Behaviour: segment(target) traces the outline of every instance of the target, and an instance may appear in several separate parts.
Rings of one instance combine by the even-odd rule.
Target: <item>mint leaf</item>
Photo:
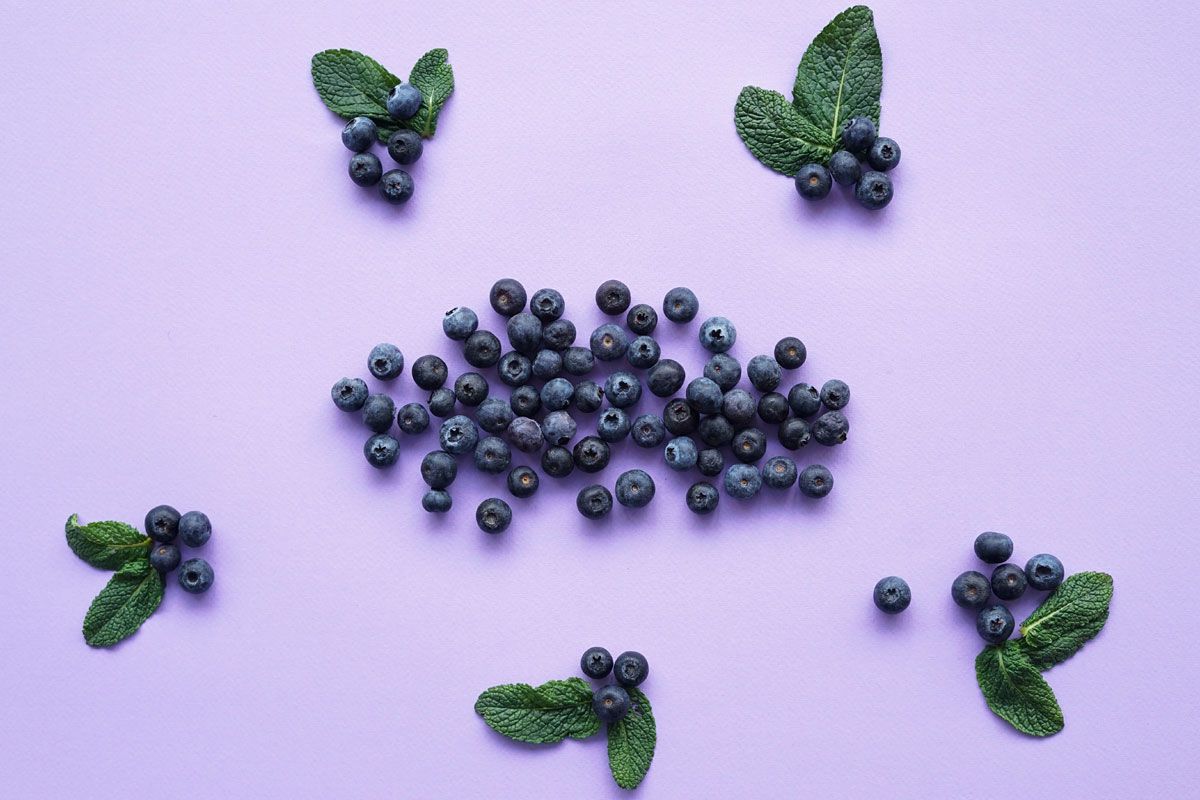
[[[793,90],[793,101],[797,109],[822,132],[830,143],[839,143],[842,123],[852,116],[867,116],[879,125],[882,78],[882,57],[871,10],[865,6],[854,6],[842,12],[827,25],[808,47],[799,65]]]
[[[817,128],[778,92],[747,86],[740,93],[735,106],[735,125],[739,135],[754,156],[768,168],[792,177],[806,163],[826,163],[834,148],[832,141],[825,131]]]
[[[444,104],[454,89],[454,78],[452,69],[448,61],[448,53],[447,49],[438,48],[429,51],[418,60],[410,73],[409,82],[421,91],[423,99],[422,104],[416,115],[402,124],[417,132],[424,138],[431,138],[436,130],[437,118]]]
[[[482,693],[475,704],[475,710],[491,728],[508,737],[523,742],[543,744],[558,742],[567,737],[579,739],[590,737],[599,731],[600,721],[592,708],[592,689],[581,678],[570,678],[565,680],[547,682],[535,688],[527,684],[511,684],[492,687]]]
[[[387,112],[386,99],[391,89],[402,81],[373,59],[359,52],[346,49],[334,49],[321,52],[312,57],[311,72],[316,90],[327,107],[336,114],[347,119],[365,115],[379,123],[390,123],[395,130],[394,121]]]
[[[656,725],[648,699],[640,689],[628,688],[631,704],[626,716],[608,727],[608,751],[610,768],[617,784],[625,789],[635,789],[645,777],[653,759],[656,742]]]
[[[84,619],[83,632],[86,643],[94,647],[107,647],[112,646],[135,633],[141,625],[158,607],[163,596],[164,585],[162,577],[150,564],[148,558],[143,557],[127,563],[120,568],[93,601]]]
[[[1062,730],[1064,723],[1062,713],[1053,692],[1038,670],[1028,659],[1018,641],[1010,641],[1002,646],[988,646],[976,657],[976,676],[981,690],[991,710],[1021,732],[1034,736],[1050,736]]]
[[[80,526],[77,515],[71,515],[66,523],[65,531],[68,544],[73,552],[82,560],[98,568],[115,570],[135,559],[146,558],[151,546],[151,540],[136,529],[124,523],[113,521],[100,521]]]
[[[1025,655],[1034,666],[1042,670],[1048,669],[1072,656],[1102,629],[1108,617],[1113,590],[1113,579],[1109,574],[1098,572],[1081,572],[1068,577],[1022,624],[1020,643]]]

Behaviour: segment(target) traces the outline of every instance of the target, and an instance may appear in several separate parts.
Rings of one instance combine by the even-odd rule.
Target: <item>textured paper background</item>
[[[886,62],[882,128],[905,148],[892,208],[871,217],[840,196],[813,207],[750,157],[734,133],[730,108],[745,83],[788,91],[802,48],[841,5],[659,3],[639,11],[602,4],[313,4],[5,3],[2,100],[0,478],[1,782],[13,797],[120,797],[146,791],[209,797],[615,798],[601,739],[543,750],[505,743],[471,712],[476,693],[494,683],[571,676],[586,645],[645,651],[661,737],[644,798],[985,796],[1006,789],[1062,797],[1125,797],[1198,792],[1194,754],[1197,389],[1195,141],[1198,13],[1191,4],[878,4],[875,8]],[[439,332],[441,310],[462,302],[483,310],[490,281],[503,274],[562,289],[583,332],[600,322],[589,298],[601,279],[620,276],[648,303],[681,282],[739,325],[742,361],[795,332],[811,349],[799,380],[846,379],[853,388],[851,442],[835,452],[806,450],[836,471],[836,491],[820,506],[777,495],[697,521],[682,505],[689,476],[670,474],[651,455],[620,448],[621,463],[653,464],[661,495],[650,508],[589,525],[572,506],[583,476],[545,485],[504,537],[489,540],[473,526],[473,506],[498,486],[469,473],[454,486],[455,512],[432,520],[419,509],[418,459],[434,440],[408,446],[396,471],[377,475],[362,460],[363,429],[328,402],[334,379],[363,373],[369,347],[393,339],[409,355],[456,352]],[[1048,742],[1022,738],[986,710],[973,679],[976,633],[947,597],[950,579],[973,564],[971,537],[989,527],[1011,533],[1020,558],[1052,550],[1072,569],[1107,569],[1117,578],[1112,618],[1100,638],[1049,676],[1067,716],[1066,731]],[[308,77],[310,54],[337,45],[368,51],[402,74],[426,48],[448,46],[460,86],[417,167],[415,201],[398,211],[348,182],[337,121],[317,102]],[[199,600],[174,590],[136,638],[110,653],[85,648],[78,624],[105,576],[75,560],[61,538],[65,517],[137,519],[159,501],[210,513],[217,587]],[[903,618],[883,619],[868,599],[876,578],[904,574],[916,598]],[[693,332],[664,327],[664,348],[694,373],[703,359]]]

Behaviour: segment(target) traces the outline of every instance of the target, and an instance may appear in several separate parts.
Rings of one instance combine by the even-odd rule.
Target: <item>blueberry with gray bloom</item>
[[[422,500],[422,506],[425,511],[431,513],[445,513],[451,510],[452,504],[452,498],[450,494],[443,490],[435,490],[431,489],[424,493]]]
[[[561,352],[573,344],[577,335],[574,323],[566,319],[557,319],[543,326],[543,342],[546,348]]]
[[[829,171],[833,181],[842,186],[850,186],[857,182],[861,176],[862,170],[858,158],[853,154],[845,150],[839,150],[830,157],[829,165]]]
[[[593,647],[584,652],[580,663],[582,672],[588,677],[594,680],[601,680],[609,675],[613,666],[613,659],[608,650],[602,647]]]
[[[849,426],[847,418],[839,411],[829,411],[817,418],[812,427],[812,436],[820,444],[827,446],[833,446],[845,442],[848,432]]]
[[[841,135],[841,141],[845,149],[852,154],[864,155],[874,142],[877,136],[876,127],[873,121],[867,117],[860,116],[847,119],[843,124]]]
[[[697,315],[699,308],[699,302],[694,292],[686,287],[677,287],[668,291],[664,298],[663,305],[664,315],[674,323],[686,323],[692,321]]]
[[[540,396],[542,407],[549,411],[554,411],[568,408],[572,401],[574,393],[574,386],[566,379],[561,377],[552,379],[543,385]]]
[[[665,405],[663,415],[664,425],[671,434],[675,436],[687,435],[695,431],[698,426],[698,416],[693,408],[682,398],[674,398]]]
[[[627,360],[631,366],[641,369],[648,369],[657,364],[661,355],[661,349],[658,343],[649,336],[643,335],[635,338],[629,345],[627,351]]]
[[[701,326],[698,334],[700,343],[709,351],[715,353],[723,353],[732,348],[736,341],[736,327],[726,317],[714,316],[707,319]]]
[[[530,303],[530,311],[543,323],[548,323],[561,318],[565,310],[565,301],[563,295],[556,290],[545,288],[536,291],[532,296]]]
[[[613,361],[623,357],[626,353],[628,345],[628,338],[624,329],[614,323],[607,323],[600,326],[590,335],[590,349],[596,359],[603,361]]]
[[[698,427],[699,437],[704,443],[714,448],[719,448],[731,443],[736,432],[732,424],[723,416],[718,414],[707,416],[700,420]]]
[[[737,428],[748,425],[753,421],[757,411],[757,404],[750,394],[742,389],[734,388],[723,395],[722,414]]]
[[[724,482],[726,493],[739,500],[746,500],[755,496],[761,488],[762,480],[759,472],[753,465],[738,463],[730,466],[725,473]]]
[[[716,382],[723,392],[727,392],[735,387],[740,380],[742,371],[740,364],[735,358],[723,353],[712,355],[705,366],[703,372],[704,376]]]
[[[503,499],[493,497],[486,499],[479,504],[476,513],[476,521],[479,528],[488,534],[499,534],[508,528],[512,520],[512,509]]]
[[[659,361],[651,368],[647,377],[648,387],[655,396],[666,398],[674,395],[683,385],[686,378],[686,374],[682,366],[675,360],[667,358]]]
[[[521,451],[531,453],[540,451],[544,443],[544,438],[539,423],[535,420],[528,417],[518,416],[510,423],[507,433],[509,440]]]
[[[474,372],[466,372],[459,376],[454,383],[454,390],[457,401],[466,407],[476,407],[486,399],[489,393],[489,384],[481,374]]]
[[[598,519],[603,517],[611,511],[613,502],[611,493],[599,483],[584,487],[578,494],[576,503],[577,508],[582,515],[590,519]]]
[[[806,347],[801,340],[793,336],[788,336],[779,340],[775,346],[774,351],[775,360],[782,368],[791,370],[800,367],[806,361]]]
[[[478,441],[478,433],[475,424],[469,417],[462,415],[456,415],[445,420],[440,427],[439,436],[439,442],[443,450],[448,453],[456,455],[471,452],[475,447]]]
[[[511,387],[517,387],[528,383],[533,374],[532,364],[527,357],[515,351],[511,351],[502,355],[497,365],[498,376],[502,382]]]
[[[698,456],[698,450],[694,440],[687,436],[679,436],[670,440],[664,448],[664,460],[671,469],[678,471],[686,471],[695,466]]]
[[[812,163],[802,166],[795,176],[795,186],[799,195],[806,200],[812,201],[822,199],[828,195],[832,186],[832,176],[827,168],[819,164]]]
[[[190,511],[181,515],[178,520],[178,536],[185,546],[192,548],[198,548],[206,544],[211,536],[212,530],[210,519],[203,512],[195,511]]]
[[[396,205],[406,203],[411,197],[414,191],[414,185],[411,175],[406,171],[399,169],[394,169],[384,173],[381,178],[379,186],[381,195],[388,203]]]
[[[1049,554],[1037,554],[1028,560],[1025,569],[1025,575],[1029,586],[1038,591],[1049,591],[1058,587],[1064,579],[1064,568],[1062,562],[1054,556]],[[181,521],[181,537],[183,528]]]
[[[354,155],[349,161],[348,173],[353,183],[361,187],[369,187],[378,184],[382,177],[383,172],[382,163],[374,153],[365,152]]]
[[[468,364],[476,368],[483,369],[496,365],[501,355],[501,344],[499,338],[489,331],[477,330],[467,338],[464,347],[464,357]]]
[[[479,440],[474,451],[474,461],[478,470],[490,474],[497,474],[507,471],[511,464],[511,451],[507,443],[495,436],[487,436]]]
[[[341,411],[352,412],[361,410],[369,395],[369,390],[364,380],[356,378],[344,378],[335,383],[331,390],[332,400]]]
[[[583,413],[593,413],[601,407],[604,397],[604,390],[593,381],[588,380],[580,383],[575,387],[574,400],[576,409]]]
[[[751,427],[738,432],[734,437],[732,445],[733,452],[736,458],[744,463],[757,463],[766,453],[766,437],[762,430]]]
[[[431,414],[439,418],[445,418],[453,414],[455,409],[456,399],[453,390],[446,387],[441,387],[431,392],[428,402],[428,407]]]
[[[432,489],[438,490],[445,489],[453,483],[457,474],[457,462],[451,454],[441,450],[428,452],[423,458],[420,467],[421,476],[425,483]]]
[[[423,144],[421,136],[417,132],[407,129],[398,129],[388,138],[387,149],[390,157],[400,165],[410,165],[418,161],[423,152]]]
[[[1003,600],[1015,600],[1023,595],[1027,586],[1027,581],[1024,571],[1014,564],[1006,563],[996,567],[991,576],[991,582],[992,592],[999,598]]]
[[[157,543],[150,553],[149,560],[152,567],[160,573],[166,574],[174,570],[179,564],[181,560],[181,554],[179,549],[175,544]]]
[[[386,433],[391,427],[396,414],[393,400],[387,395],[379,394],[369,395],[362,409],[362,418],[365,425],[371,430],[377,433]]]
[[[800,492],[810,498],[819,499],[825,497],[831,492],[834,482],[832,474],[828,468],[822,465],[816,464],[804,468],[800,473],[798,480]]]
[[[991,591],[989,579],[980,572],[972,570],[961,573],[952,583],[951,592],[952,599],[960,607],[978,610],[988,603]]]
[[[782,371],[780,366],[773,356],[763,355],[756,355],[749,361],[747,371],[750,380],[753,386],[760,391],[768,392],[775,390],[780,384],[782,377]]]
[[[840,410],[848,404],[850,397],[850,391],[848,385],[842,381],[834,379],[825,382],[820,391],[820,400],[826,408],[832,410]]]
[[[891,180],[886,174],[876,171],[866,171],[855,186],[855,196],[860,205],[869,210],[880,210],[889,204],[893,196],[893,188]]]
[[[517,466],[510,471],[507,478],[507,483],[510,493],[517,498],[528,498],[536,492],[540,484],[540,479],[536,471],[527,466]]]
[[[559,376],[563,367],[563,358],[559,352],[548,349],[541,349],[535,356],[532,363],[532,375],[541,380],[547,380]]]
[[[565,446],[573,439],[577,431],[577,424],[568,412],[559,409],[546,415],[541,424],[543,435],[548,444],[554,446]]]
[[[387,434],[381,433],[372,436],[364,444],[364,455],[369,464],[379,470],[393,466],[398,459],[399,451],[399,442],[393,437]]]
[[[563,370],[572,376],[582,376],[588,374],[593,370],[595,363],[595,357],[590,349],[572,346],[567,348],[563,355]]]
[[[511,278],[502,278],[494,283],[489,293],[489,301],[495,311],[505,317],[510,317],[521,311],[525,306],[527,298],[526,290],[520,282]]]
[[[976,620],[977,632],[984,641],[994,645],[1004,643],[1011,635],[1015,627],[1015,621],[1010,611],[1002,603],[982,609],[979,613]]]
[[[650,503],[655,493],[655,483],[648,473],[640,469],[631,469],[621,474],[616,481],[615,489],[617,501],[624,506],[634,508],[641,508]]]
[[[631,702],[627,691],[619,685],[606,685],[595,690],[592,703],[593,709],[596,715],[602,722],[611,725],[616,723],[626,716],[630,708]]]
[[[404,362],[404,357],[401,351],[394,344],[382,343],[375,346],[371,351],[368,358],[368,367],[371,374],[377,379],[387,381],[393,380],[403,372]]]
[[[201,558],[193,558],[185,561],[180,565],[177,577],[178,582],[182,589],[189,593],[196,594],[204,593],[210,589],[214,581],[214,571],[208,562]]]
[[[617,408],[627,408],[636,404],[641,399],[642,386],[638,378],[629,372],[618,371],[611,374],[605,382],[605,393],[611,405]]]
[[[625,411],[619,408],[608,408],[601,413],[597,423],[597,435],[606,442],[612,443],[619,442],[627,436],[631,427],[631,420]]]
[[[634,651],[626,651],[617,656],[614,661],[613,675],[620,685],[626,687],[636,687],[645,681],[648,676],[648,663],[646,659],[641,653]]]
[[[889,576],[878,581],[874,588],[873,599],[877,608],[887,614],[898,614],[904,611],[911,603],[911,590],[906,581],[896,576]]]
[[[441,358],[435,355],[424,355],[416,359],[412,366],[412,377],[417,386],[426,391],[431,391],[444,385],[448,377],[448,368],[446,362]]]
[[[588,436],[578,441],[573,449],[573,460],[580,470],[587,473],[595,473],[604,469],[610,461],[611,449],[607,442],[596,436]]]
[[[541,321],[532,313],[521,311],[510,317],[506,325],[509,341],[515,350],[526,355],[535,355],[541,345],[543,329]]]
[[[785,456],[776,456],[767,460],[764,464],[761,471],[764,484],[769,488],[780,489],[787,489],[796,483],[798,475],[796,463],[791,459]]]
[[[515,388],[510,396],[510,406],[515,415],[523,417],[534,417],[541,409],[540,391],[531,386],[527,385]]]
[[[504,433],[515,416],[509,402],[497,397],[489,397],[482,402],[476,412],[476,421],[480,428],[491,434]]]
[[[711,477],[721,474],[724,468],[724,459],[720,450],[716,448],[707,448],[699,451],[697,458],[697,467],[701,474]]]
[[[974,542],[974,551],[977,557],[989,564],[998,564],[1007,560],[1013,554],[1013,543],[1010,537],[1004,534],[992,531],[988,531],[978,535]]]
[[[542,455],[541,462],[544,472],[551,477],[562,478],[569,476],[574,471],[574,464],[571,452],[562,446],[555,446],[547,449]]]
[[[713,484],[705,481],[694,483],[686,492],[686,503],[689,510],[698,515],[707,515],[715,511],[719,503],[719,493]]]
[[[790,407],[785,396],[777,392],[767,392],[759,398],[757,409],[759,418],[766,423],[774,425],[784,421],[790,412]]]
[[[411,84],[406,82],[395,85],[389,92],[386,99],[386,107],[389,115],[395,119],[404,120],[412,118],[420,108],[423,101],[423,97],[421,91]]]
[[[639,416],[633,421],[631,429],[631,437],[636,445],[643,448],[653,448],[659,446],[665,438],[667,431],[662,419],[657,414],[647,413]]]
[[[715,381],[706,377],[698,377],[688,383],[685,394],[687,401],[699,414],[716,414],[722,410],[723,399],[722,390]]]
[[[901,150],[895,141],[887,137],[878,137],[870,147],[867,160],[874,169],[883,172],[891,170],[900,162]]]
[[[657,312],[650,306],[646,304],[640,304],[631,306],[626,317],[626,323],[630,330],[639,335],[648,335],[656,328],[658,319]]]
[[[444,334],[451,340],[464,341],[478,329],[478,316],[470,307],[458,306],[447,311],[444,315],[442,323]]]
[[[619,280],[607,280],[596,289],[595,298],[597,305],[603,313],[614,316],[625,313],[631,302],[631,293],[628,286]]]
[[[346,148],[358,154],[362,154],[372,146],[377,138],[377,126],[369,117],[359,116],[348,121],[341,134],[342,141]]]
[[[789,390],[788,401],[793,413],[798,417],[809,417],[815,414],[820,408],[820,394],[816,388],[806,383],[798,383]]]
[[[424,405],[416,402],[410,402],[401,407],[397,414],[397,425],[403,433],[413,435],[421,433],[428,429],[430,422],[430,416]]]

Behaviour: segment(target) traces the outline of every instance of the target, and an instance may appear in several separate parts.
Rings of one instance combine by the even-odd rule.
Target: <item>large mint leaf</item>
[[[806,163],[826,163],[833,150],[833,140],[823,131],[817,128],[796,110],[780,93],[749,86],[741,90],[735,106],[735,125],[740,136],[753,155],[766,166],[785,175],[793,176]]]
[[[976,676],[981,690],[991,710],[1023,733],[1042,737],[1052,735],[1062,730],[1064,723],[1062,713],[1052,690],[1035,666],[1027,659],[1021,646],[1014,640],[1002,646],[988,646],[976,657]]]
[[[333,49],[318,53],[312,57],[311,70],[315,88],[325,105],[336,114],[347,119],[358,116],[366,116],[380,123],[391,124],[394,131],[394,121],[387,112],[386,103],[387,96],[391,89],[401,81],[373,59],[359,52],[345,49]]]
[[[438,48],[429,51],[418,60],[410,73],[409,82],[421,91],[423,100],[418,112],[410,119],[402,123],[407,127],[417,132],[424,138],[431,138],[436,131],[437,118],[444,104],[454,90],[454,78],[451,66],[448,62],[448,53],[447,49]]]
[[[83,633],[86,643],[94,647],[108,647],[116,644],[136,632],[144,621],[157,609],[163,596],[164,585],[162,577],[150,564],[147,558],[141,558],[127,563],[117,571],[93,601],[83,621]]]
[[[1045,670],[1069,658],[1102,629],[1108,617],[1113,590],[1113,579],[1109,574],[1098,572],[1082,572],[1071,576],[1058,587],[1021,625],[1022,638],[1020,642],[1024,653],[1032,664],[1040,669]]]
[[[634,789],[640,784],[650,767],[654,754],[656,742],[656,725],[649,702],[644,693],[636,688],[630,688],[628,692],[631,700],[631,706],[626,716],[608,727],[608,751],[610,768],[617,784],[625,789]]]
[[[564,680],[547,682],[535,688],[527,684],[511,684],[492,687],[481,693],[475,705],[475,710],[491,728],[508,737],[519,741],[540,744],[557,742],[569,737],[579,739],[590,737],[599,731],[600,721],[592,708],[592,690],[581,678],[571,678]]]
[[[793,101],[797,109],[833,142],[839,141],[842,123],[852,116],[867,116],[879,125],[882,78],[882,57],[871,10],[865,6],[854,6],[842,12],[827,25],[808,47],[799,65],[793,91]]]
[[[146,557],[151,547],[151,540],[136,529],[124,523],[113,521],[101,521],[80,525],[77,515],[71,515],[66,523],[65,532],[68,545],[80,559],[98,568],[116,570],[132,560]]]

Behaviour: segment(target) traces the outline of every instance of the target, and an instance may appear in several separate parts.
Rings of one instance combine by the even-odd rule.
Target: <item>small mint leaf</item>
[[[799,111],[834,142],[839,142],[842,123],[852,116],[867,116],[879,125],[882,79],[882,56],[871,10],[865,6],[854,6],[837,15],[813,40],[799,63],[793,90],[793,102]]]
[[[580,678],[570,678],[565,680],[547,682],[535,688],[527,684],[511,684],[492,687],[483,692],[475,702],[475,710],[489,726],[501,734],[518,741],[540,744],[554,743],[568,737],[579,739],[590,737],[599,731],[600,721],[592,708],[592,689]]]
[[[794,176],[800,167],[808,163],[826,163],[834,149],[832,139],[802,116],[780,93],[749,86],[741,90],[735,106],[735,125],[739,135],[754,156],[766,166],[785,175]]]
[[[164,586],[162,577],[150,564],[147,557],[127,562],[113,576],[93,601],[84,619],[83,632],[86,643],[94,647],[111,647],[135,633],[146,619],[158,608],[163,596]]]
[[[437,48],[429,51],[418,60],[410,73],[409,82],[421,91],[423,100],[420,108],[412,118],[403,122],[405,126],[417,132],[424,138],[431,138],[436,132],[437,118],[442,108],[454,89],[454,78],[451,66],[448,62],[448,50],[441,48]]]
[[[608,750],[610,769],[617,784],[624,789],[634,789],[641,783],[650,768],[656,745],[656,725],[648,699],[640,689],[628,688],[631,703],[629,711],[622,719],[608,726]]]
[[[1019,641],[1025,655],[1033,665],[1042,670],[1047,670],[1072,656],[1102,629],[1108,617],[1113,590],[1113,576],[1099,572],[1082,572],[1070,576],[1045,599],[1021,625],[1022,637]]]
[[[136,529],[124,523],[113,521],[99,521],[80,526],[77,515],[71,515],[66,523],[65,532],[69,547],[82,560],[98,568],[116,570],[131,561],[146,557],[151,547],[151,540]]]
[[[373,59],[359,52],[346,49],[333,49],[318,53],[312,57],[311,69],[314,85],[322,101],[334,113],[347,119],[359,116],[366,116],[395,130],[395,122],[387,112],[386,99],[391,89],[401,81]]]
[[[1017,641],[1010,641],[1001,646],[988,646],[976,657],[976,674],[978,683],[990,709],[1019,731],[1034,736],[1049,736],[1061,731],[1064,725],[1063,715],[1053,692],[1038,670],[1028,659]]]

